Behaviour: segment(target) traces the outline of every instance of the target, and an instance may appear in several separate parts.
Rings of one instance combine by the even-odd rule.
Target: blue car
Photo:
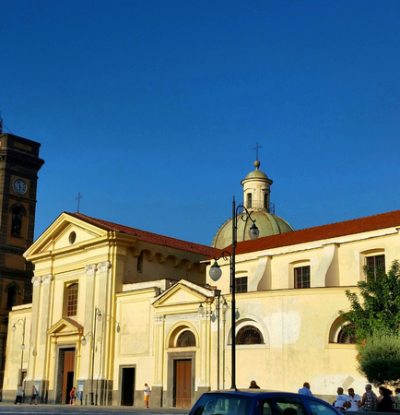
[[[342,413],[329,404],[317,398],[299,394],[280,392],[270,392],[259,389],[248,389],[244,390],[232,390],[209,392],[202,395],[191,410],[189,415],[342,415]]]

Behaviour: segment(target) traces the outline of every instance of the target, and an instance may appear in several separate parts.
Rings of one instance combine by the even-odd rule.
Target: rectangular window
[[[79,284],[75,283],[67,287],[67,315],[68,317],[77,315],[78,295],[78,285]]]
[[[385,273],[385,256],[386,255],[383,254],[379,255],[366,257],[366,264],[368,276],[374,277],[376,279],[378,273],[380,272]]]
[[[247,292],[247,282],[248,278],[246,277],[235,278],[235,287],[236,293],[240,293]]]
[[[309,288],[310,286],[310,266],[302,266],[304,267],[300,267],[294,268],[294,287],[297,288]]]

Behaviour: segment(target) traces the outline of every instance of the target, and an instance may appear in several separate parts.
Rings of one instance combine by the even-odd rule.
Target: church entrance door
[[[122,368],[121,377],[121,406],[133,406],[134,402],[135,380],[135,367],[126,367]]]
[[[192,374],[192,359],[183,359],[181,360],[174,360],[174,406],[178,408],[191,408]]]
[[[60,403],[69,403],[70,395],[69,395],[71,390],[74,385],[75,356],[75,348],[67,348],[63,349],[59,349],[59,368],[60,368],[58,380],[58,393],[59,399],[56,400]]]

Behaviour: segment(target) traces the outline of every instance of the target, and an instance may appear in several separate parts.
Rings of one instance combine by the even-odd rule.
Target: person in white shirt
[[[307,382],[305,382],[302,388],[298,390],[298,393],[301,394],[309,396],[313,396],[313,395],[310,389],[310,384]]]
[[[144,397],[145,409],[148,409],[149,407],[149,399],[150,389],[147,383],[145,383],[144,386]]]
[[[355,393],[353,388],[349,388],[348,391],[348,393],[349,401],[347,410],[350,411],[358,411],[361,405],[361,399],[359,395]]]
[[[340,410],[345,410],[348,405],[349,399],[348,395],[342,393],[344,392],[343,388],[339,387],[337,389],[337,395],[338,393],[336,400],[333,404],[334,407]]]

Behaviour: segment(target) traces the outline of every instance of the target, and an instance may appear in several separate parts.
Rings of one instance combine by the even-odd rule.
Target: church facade
[[[26,370],[25,391],[37,385],[42,402],[65,403],[70,387],[75,386],[86,404],[143,406],[143,383],[150,385],[150,407],[190,407],[205,390],[230,388],[231,326],[236,332],[237,388],[247,388],[253,379],[264,389],[296,392],[306,380],[310,383],[314,394],[330,401],[338,386],[351,387],[361,394],[366,381],[357,371],[355,341],[343,332],[338,311],[350,308],[344,290],[357,290],[356,283],[364,277],[363,268],[389,268],[392,261],[400,258],[400,211],[295,231],[288,223],[272,213],[268,187],[272,182],[255,163],[255,169],[242,183],[244,190],[244,204],[256,219],[261,235],[256,241],[241,239],[236,250],[236,322],[231,322],[229,261],[219,260],[223,276],[215,283],[207,273],[222,248],[231,249],[223,240],[229,231],[227,222],[216,234],[211,248],[115,224],[76,213],[63,213],[24,254],[35,265],[32,304],[14,307],[10,315],[6,368],[2,396],[7,400],[14,399],[20,372]],[[21,331],[14,330],[16,320],[26,320],[25,353],[21,354]],[[248,224],[244,222],[238,233],[242,234]]]

